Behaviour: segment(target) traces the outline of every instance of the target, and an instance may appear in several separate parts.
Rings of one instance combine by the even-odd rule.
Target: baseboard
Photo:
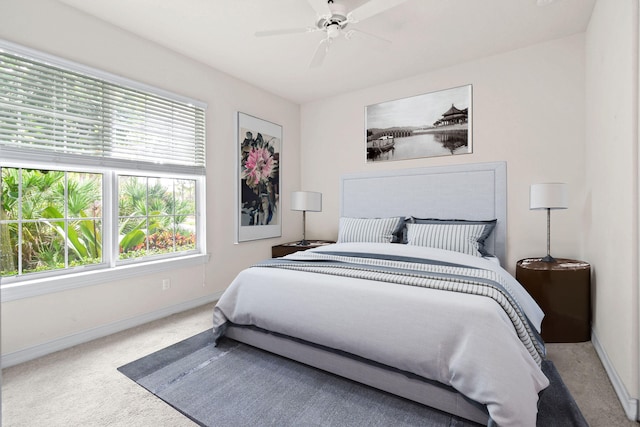
[[[134,327],[203,305],[217,300],[223,295],[221,291],[203,297],[167,307],[148,313],[94,328],[89,329],[75,334],[49,341],[38,345],[14,352],[5,354],[1,356],[0,365],[3,369],[12,366],[58,351],[62,350],[119,332]]]
[[[630,420],[634,421],[638,420],[638,407],[639,403],[637,399],[632,398],[629,394],[624,384],[618,375],[606,352],[599,341],[595,332],[595,330],[592,330],[592,343],[601,361],[617,395],[624,410],[626,415]]]

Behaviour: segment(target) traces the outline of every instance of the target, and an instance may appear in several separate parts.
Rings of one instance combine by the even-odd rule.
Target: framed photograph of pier
[[[280,165],[282,150],[282,126],[239,112],[237,118],[236,151],[237,155],[236,194],[236,243],[260,239],[272,238],[281,236],[280,181]]]
[[[366,162],[372,162],[400,160],[440,156],[447,156],[472,153],[472,85],[466,85],[401,99],[365,106],[366,154]]]

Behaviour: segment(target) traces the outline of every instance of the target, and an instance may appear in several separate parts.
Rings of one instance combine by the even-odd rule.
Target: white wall
[[[513,272],[517,259],[546,255],[546,216],[543,211],[529,211],[529,187],[532,183],[556,181],[569,183],[570,192],[570,209],[552,213],[552,254],[557,257],[582,258],[581,225],[584,197],[584,103],[584,39],[582,34],[455,66],[450,68],[308,104],[302,106],[302,182],[305,189],[323,192],[323,212],[307,215],[308,237],[336,239],[339,210],[338,182],[341,174],[365,170],[398,169],[471,162],[506,161],[508,176],[508,268]],[[365,164],[364,109],[366,105],[412,96],[467,84],[473,85],[473,154]]]
[[[638,132],[638,72],[638,11],[637,0],[606,1],[601,0],[596,3],[586,35],[586,132],[584,233],[585,245],[585,256],[593,265],[594,332],[611,364],[631,397],[638,397],[638,335],[638,186]]]
[[[53,0],[1,0],[0,5],[0,38],[203,101],[208,104],[206,127],[207,135],[207,246],[212,260],[206,265],[177,269],[128,280],[122,280],[31,298],[2,303],[1,312],[2,352],[3,356],[86,332],[157,312],[213,298],[227,286],[239,270],[270,255],[271,244],[298,239],[301,227],[300,215],[283,208],[283,238],[234,244],[235,164],[235,133],[234,120],[237,110],[283,125],[283,141],[282,188],[283,202],[288,205],[288,193],[299,188],[299,157],[300,113],[298,105],[258,89],[204,65],[130,34]],[[161,291],[161,278],[171,278],[171,290]]]

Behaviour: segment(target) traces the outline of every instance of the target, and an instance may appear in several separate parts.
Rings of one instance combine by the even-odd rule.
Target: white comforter
[[[249,268],[239,274],[222,296],[214,310],[214,332],[218,332],[227,321],[242,325],[252,325],[347,352],[450,385],[466,396],[487,406],[491,418],[500,426],[536,426],[538,393],[548,385],[548,380],[519,339],[509,318],[495,301],[487,297],[381,282],[270,268]],[[375,253],[436,259],[496,271],[505,276],[516,300],[538,331],[544,314],[518,282],[493,261],[448,251],[396,244],[345,243],[321,247],[313,251],[343,251]]]

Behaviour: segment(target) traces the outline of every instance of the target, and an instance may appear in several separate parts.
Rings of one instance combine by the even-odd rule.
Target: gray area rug
[[[225,338],[214,348],[211,330],[204,332],[118,368],[119,371],[188,417],[201,426],[444,426],[450,427],[477,426],[477,424],[290,360]],[[538,426],[553,427],[588,426],[576,404],[551,361],[545,361],[542,368],[552,383],[540,396]]]

